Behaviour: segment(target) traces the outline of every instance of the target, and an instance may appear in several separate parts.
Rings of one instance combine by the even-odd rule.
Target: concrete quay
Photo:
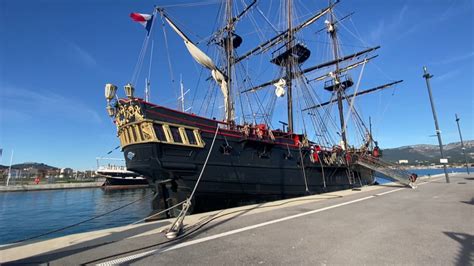
[[[451,174],[451,183],[445,183],[443,174],[419,181],[417,190],[393,184],[365,187],[360,190],[347,190],[193,215],[186,217],[183,237],[172,241],[166,239],[163,232],[172,223],[172,219],[114,228],[98,231],[71,235],[48,240],[0,246],[0,263],[68,265],[87,264],[185,265],[189,264],[206,265],[243,264],[258,265],[262,264],[271,265],[314,265],[318,264],[361,265],[409,264],[414,265],[474,265],[474,175]]]
[[[9,192],[26,191],[47,190],[64,189],[85,188],[89,188],[100,187],[102,186],[104,182],[102,181],[100,182],[94,182],[72,183],[66,183],[44,184],[34,184],[18,185],[4,186],[0,186],[0,192]]]

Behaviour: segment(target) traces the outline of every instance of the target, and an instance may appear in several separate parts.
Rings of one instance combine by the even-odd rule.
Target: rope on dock
[[[132,225],[137,224],[146,220],[154,217],[166,212],[183,204],[187,201],[185,200],[183,200],[183,201],[172,206],[157,213],[151,215],[139,220],[134,222],[129,225]]]

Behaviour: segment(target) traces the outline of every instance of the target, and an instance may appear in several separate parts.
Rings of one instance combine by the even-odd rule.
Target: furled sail
[[[276,96],[278,97],[282,97],[284,96],[286,91],[285,91],[284,87],[286,86],[286,80],[282,78],[279,81],[273,84],[276,87],[275,92]]]
[[[224,98],[224,103],[225,113],[227,113],[230,109],[232,113],[230,117],[231,119],[235,118],[232,107],[228,106],[228,102],[229,92],[227,82],[227,78],[219,68],[215,64],[210,57],[197,47],[177,26],[162,12],[164,18],[171,27],[183,40],[186,47],[191,55],[195,60],[197,62],[211,71],[211,74],[213,78],[220,87]]]

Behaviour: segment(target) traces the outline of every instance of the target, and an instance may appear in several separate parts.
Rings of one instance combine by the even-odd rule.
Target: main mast
[[[338,41],[335,24],[333,9],[331,7],[330,12],[330,21],[326,21],[327,30],[331,38],[332,42],[334,59],[336,60],[335,66],[335,70],[333,78],[334,82],[334,89],[336,90],[337,98],[338,109],[340,121],[341,131],[341,136],[343,143],[343,149],[347,151],[347,142],[345,126],[343,110],[343,105],[342,101],[343,95],[345,88],[342,84],[340,78],[340,68],[338,58],[339,60],[339,54]]]
[[[293,132],[294,128],[293,121],[293,113],[292,88],[293,70],[292,72],[293,65],[293,61],[291,56],[289,56],[287,61],[286,68],[286,74],[288,78],[287,81],[287,97],[288,119],[288,132]],[[288,51],[293,48],[293,40],[292,17],[292,0],[287,0],[288,18],[287,16],[288,25],[288,29],[287,42],[286,46]]]
[[[234,109],[232,97],[232,68],[234,63],[233,38],[234,25],[234,21],[232,13],[232,7],[233,5],[232,0],[227,0],[226,11],[227,24],[226,29],[226,34],[224,43],[226,51],[227,67],[227,108],[225,116],[225,120],[229,125],[230,128],[234,122]]]

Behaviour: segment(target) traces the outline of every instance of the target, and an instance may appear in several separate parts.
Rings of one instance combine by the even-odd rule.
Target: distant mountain
[[[415,164],[418,162],[439,163],[440,153],[438,145],[419,144],[417,145],[403,146],[398,148],[384,149],[383,152],[383,159],[392,162],[397,162],[400,160],[408,160],[408,164]],[[451,143],[443,146],[445,157],[447,157],[450,163],[461,163],[465,162],[464,156],[462,151],[460,142]],[[474,140],[464,141],[464,146],[469,162],[474,163]]]
[[[12,168],[19,169],[32,168],[40,170],[55,170],[60,169],[43,163],[29,162],[24,162],[26,163],[16,164],[12,165]]]

